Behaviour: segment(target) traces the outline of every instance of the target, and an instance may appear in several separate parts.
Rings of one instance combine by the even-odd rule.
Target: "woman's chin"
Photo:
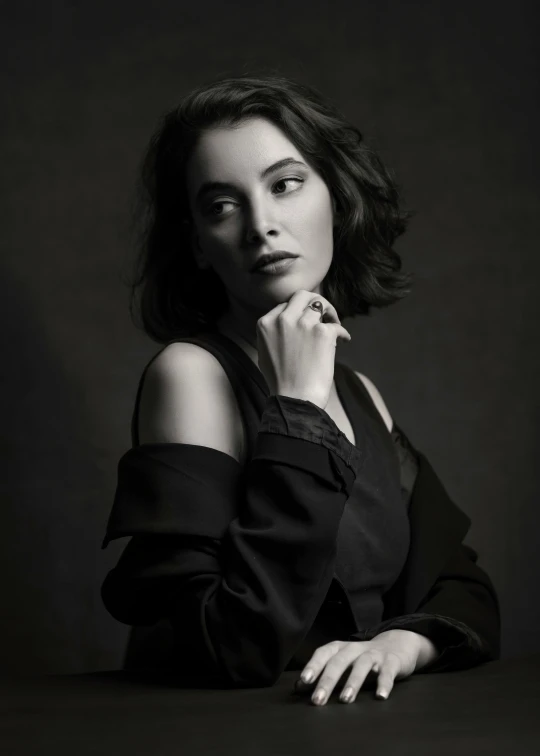
[[[288,301],[295,292],[302,289],[316,293],[321,293],[322,281],[318,278],[304,276],[297,274],[288,274],[286,275],[275,275],[261,276],[256,279],[255,286],[260,297],[267,298],[278,301]]]
[[[272,284],[266,287],[261,287],[258,291],[257,304],[261,307],[266,308],[265,312],[282,303],[288,302],[295,293],[300,290],[319,292],[319,286],[312,288],[311,282],[303,281],[297,278],[293,281],[290,280]]]

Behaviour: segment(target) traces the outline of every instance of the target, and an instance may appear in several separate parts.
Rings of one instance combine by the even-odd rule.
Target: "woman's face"
[[[331,195],[323,179],[305,160],[293,144],[275,124],[261,117],[255,117],[236,127],[216,127],[203,133],[187,164],[186,178],[190,207],[194,224],[193,245],[198,259],[210,265],[221,278],[231,299],[250,311],[263,314],[279,303],[286,301],[300,288],[320,293],[320,286],[331,264],[333,253],[333,207]],[[286,250],[298,256],[287,270],[277,275],[264,275],[251,272],[250,268],[262,254],[277,250]],[[299,162],[273,167],[277,162],[287,160]]]

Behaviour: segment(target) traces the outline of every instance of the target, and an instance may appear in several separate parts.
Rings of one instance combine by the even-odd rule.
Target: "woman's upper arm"
[[[144,378],[139,404],[138,426],[140,443],[182,443],[210,447],[226,453],[241,462],[243,448],[243,426],[236,398],[229,380],[218,359],[202,347],[186,342],[175,342],[164,348],[149,365]]]

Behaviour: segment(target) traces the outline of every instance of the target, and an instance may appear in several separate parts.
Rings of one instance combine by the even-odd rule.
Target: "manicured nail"
[[[313,697],[313,702],[317,704],[322,704],[326,699],[326,691],[323,689],[319,689]]]
[[[342,693],[340,697],[340,700],[347,702],[351,700],[353,695],[353,691],[352,687],[347,687]]]
[[[306,683],[310,683],[314,678],[314,674],[312,670],[306,670],[306,671],[302,673],[301,677],[302,681]]]
[[[386,690],[382,689],[380,689],[377,694],[380,697],[384,699],[387,699],[388,697],[388,693]]]

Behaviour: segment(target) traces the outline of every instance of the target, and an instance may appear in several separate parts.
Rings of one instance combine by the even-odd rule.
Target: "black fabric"
[[[278,679],[315,617],[332,581],[337,531],[353,478],[362,467],[362,456],[337,443],[334,452],[321,443],[326,425],[333,421],[317,406],[305,402],[304,413],[311,411],[310,428],[318,427],[317,443],[273,432],[260,431],[253,455],[242,474],[243,495],[234,501],[235,513],[221,539],[187,535],[176,513],[182,506],[186,477],[183,473],[183,444],[175,445],[176,463],[164,465],[155,445],[143,445],[124,454],[116,501],[117,509],[107,540],[125,535],[133,535],[116,568],[109,573],[102,587],[103,602],[114,617],[127,624],[151,624],[166,616],[172,622],[180,656],[183,648],[191,656],[197,647],[202,669],[223,670],[232,682],[267,684]],[[303,403],[288,397],[270,396],[260,428],[277,422],[293,403]],[[220,486],[208,464],[210,456],[206,447],[200,447],[201,460],[207,458],[202,475],[217,492]],[[136,507],[136,521],[130,511],[132,500],[142,497],[157,507]],[[190,509],[193,517],[207,505],[204,499],[198,498]],[[213,512],[219,507],[220,493],[211,505]],[[138,474],[129,475],[129,458]],[[191,477],[187,492],[194,494]],[[345,448],[345,458],[340,457],[339,448]],[[177,491],[172,502],[170,491]]]
[[[119,461],[117,490],[102,548],[113,538],[132,536],[115,568],[106,576],[101,596],[110,614],[123,623],[160,629],[149,633],[138,664],[162,664],[224,677],[234,685],[271,685],[285,669],[301,668],[320,644],[335,639],[367,640],[386,629],[399,626],[431,637],[442,655],[424,671],[464,667],[499,656],[500,617],[497,597],[488,576],[476,565],[476,552],[462,544],[471,520],[450,500],[426,458],[415,449],[398,425],[390,435],[362,382],[347,365],[336,364],[336,387],[355,430],[356,445],[352,445],[325,411],[310,402],[270,395],[262,374],[239,347],[221,334],[185,339],[208,348],[222,363],[234,387],[247,431],[249,461],[244,468],[231,457],[211,448],[184,444],[138,444],[136,418],[144,371],[137,392],[132,428],[133,447]],[[370,610],[372,622],[359,624],[361,591],[348,593],[346,575],[355,577],[354,566],[361,564],[364,548],[354,552],[354,542],[340,539],[340,524],[353,497],[360,535],[376,529],[376,520],[362,530],[369,501],[390,517],[399,518],[400,507],[408,528],[395,527],[395,537],[402,533],[403,558],[385,576],[392,583]],[[361,573],[377,580],[377,568]]]
[[[353,429],[356,445],[368,451],[361,475],[355,482],[345,506],[338,532],[334,577],[342,586],[353,614],[356,631],[381,622],[384,609],[383,595],[395,582],[403,568],[407,557],[410,541],[407,499],[402,492],[399,459],[391,435],[363,384],[349,367],[339,363],[334,367],[336,390]]]

